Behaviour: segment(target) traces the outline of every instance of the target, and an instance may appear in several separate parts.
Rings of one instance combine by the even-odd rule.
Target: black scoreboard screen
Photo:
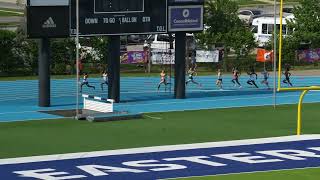
[[[98,13],[106,13],[125,12],[129,13],[132,12],[143,12],[144,10],[144,0],[102,0],[95,0],[95,12]]]

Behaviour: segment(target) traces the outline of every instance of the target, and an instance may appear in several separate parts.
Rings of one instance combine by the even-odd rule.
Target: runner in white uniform
[[[108,87],[108,75],[106,71],[104,71],[102,75],[102,80],[103,80],[101,84],[101,88],[103,92],[103,86],[105,83]]]

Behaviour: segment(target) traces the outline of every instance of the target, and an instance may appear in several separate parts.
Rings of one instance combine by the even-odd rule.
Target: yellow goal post
[[[278,60],[279,58],[278,73],[278,86],[277,90],[278,92],[283,91],[302,91],[302,93],[300,96],[298,105],[297,122],[297,135],[301,135],[301,131],[302,125],[301,127],[302,122],[302,118],[301,116],[303,100],[305,95],[311,90],[320,90],[320,86],[301,87],[296,87],[282,88],[281,85],[282,66],[282,50],[283,34],[282,30],[283,26],[283,0],[281,0],[280,3],[280,18],[279,44],[279,55]]]

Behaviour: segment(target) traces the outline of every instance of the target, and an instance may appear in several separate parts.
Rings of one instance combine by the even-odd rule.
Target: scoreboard
[[[111,35],[140,34],[161,33],[167,33],[167,0],[79,0],[79,36]],[[76,0],[71,0],[70,9],[70,32],[71,36],[76,36]]]

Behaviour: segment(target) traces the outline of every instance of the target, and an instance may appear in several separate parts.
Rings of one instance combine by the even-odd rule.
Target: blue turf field
[[[192,84],[188,84],[187,89],[187,98],[182,100],[180,99],[173,99],[173,85],[167,87],[166,92],[163,85],[158,93],[156,88],[159,80],[157,77],[131,77],[121,78],[121,103],[115,105],[115,110],[124,111],[128,111],[134,113],[160,112],[189,110],[236,107],[255,106],[269,105],[273,104],[273,99],[272,90],[268,90],[264,85],[260,84],[261,79],[258,79],[259,90],[246,84],[248,78],[244,76],[239,79],[243,87],[240,89],[232,85],[231,80],[231,76],[224,76],[224,90],[220,90],[215,86],[216,76],[199,76],[194,79],[201,83],[202,87]],[[76,106],[76,84],[75,79],[66,79],[62,80],[51,80],[51,101],[52,107],[48,108],[41,108],[37,106],[38,102],[38,80],[0,81],[0,122],[9,121],[16,121],[38,119],[60,118],[61,117],[38,112],[44,110],[53,110],[74,109]],[[293,104],[298,102],[300,92],[283,92],[277,94],[277,104]],[[297,77],[292,77],[292,83],[296,86],[301,86],[320,85],[319,77]],[[83,93],[105,97],[107,97],[107,91],[101,91],[100,86],[100,79],[89,79],[90,84],[96,86],[96,90],[89,89],[84,86]],[[305,97],[305,102],[320,102],[320,92],[315,91],[310,93]],[[270,79],[270,84],[273,84],[272,79]]]

